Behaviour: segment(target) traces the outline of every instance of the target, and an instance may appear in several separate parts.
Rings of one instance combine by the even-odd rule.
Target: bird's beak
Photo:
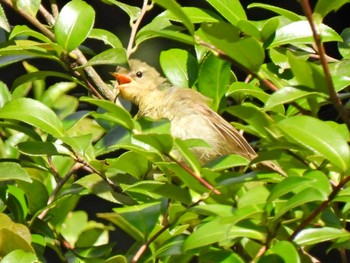
[[[113,72],[111,74],[116,78],[120,85],[121,84],[126,84],[131,82],[133,80],[128,76],[126,75]]]

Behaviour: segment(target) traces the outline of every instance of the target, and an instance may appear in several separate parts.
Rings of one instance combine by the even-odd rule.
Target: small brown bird
[[[201,147],[191,148],[191,150],[198,158],[202,164],[204,164],[220,156],[230,154],[238,154],[250,160],[258,156],[254,150],[240,133],[235,128],[209,107],[210,100],[198,92],[192,89],[176,87],[172,85],[153,68],[145,63],[135,59],[129,60],[130,70],[122,69],[113,74],[118,81],[121,95],[125,100],[129,101],[138,106],[139,109],[138,116],[146,116],[155,119],[168,118],[171,124],[171,133],[173,137],[183,139],[198,138],[203,140],[208,143],[211,147]],[[280,167],[269,161],[263,161],[261,165],[278,172],[284,174]]]

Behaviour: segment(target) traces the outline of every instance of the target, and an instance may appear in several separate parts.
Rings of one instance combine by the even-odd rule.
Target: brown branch
[[[135,47],[133,47],[133,46],[137,31],[143,18],[147,11],[149,7],[148,2],[148,0],[143,0],[143,3],[140,14],[134,24],[131,20],[130,22],[131,28],[131,32],[127,48],[127,57],[128,57],[135,51]]]
[[[166,155],[166,156],[175,162],[182,168],[186,171],[198,181],[204,186],[210,190],[214,192],[212,193],[218,194],[218,195],[222,193],[218,190],[208,182],[204,179],[202,178],[198,175],[192,170],[187,166],[173,157],[169,154]]]
[[[308,0],[300,0],[301,5],[310,25],[315,43],[318,51],[320,60],[324,73],[326,82],[328,89],[329,95],[332,103],[338,112],[341,118],[350,130],[350,122],[349,115],[347,111],[343,106],[342,102],[339,97],[335,89],[334,85],[328,64],[326,55],[322,40],[320,35],[317,29],[312,16],[312,11]]]
[[[315,210],[302,222],[301,223],[288,239],[290,241],[292,241],[301,230],[302,230],[314,220],[321,212],[325,210],[332,201],[340,191],[345,184],[350,181],[350,176],[347,176],[336,186],[325,201],[321,203],[321,205]]]

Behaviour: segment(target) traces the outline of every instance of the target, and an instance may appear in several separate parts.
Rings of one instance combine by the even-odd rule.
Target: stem
[[[317,49],[322,67],[324,72],[330,98],[334,106],[338,112],[341,118],[350,130],[350,123],[349,116],[348,112],[344,108],[342,103],[335,89],[332,79],[326,56],[325,51],[321,37],[317,30],[316,26],[312,17],[312,11],[308,0],[300,0],[301,5],[306,16],[309,22]]]
[[[134,24],[131,20],[130,22],[131,26],[131,32],[127,48],[127,57],[131,57],[129,56],[135,51],[133,47],[133,46],[137,31],[142,20],[144,16],[148,9],[148,0],[143,0],[143,3],[142,8],[140,14]]]
[[[333,190],[325,201],[321,203],[321,205],[308,216],[298,227],[287,240],[292,241],[301,230],[302,230],[314,220],[320,213],[326,209],[331,202],[336,196],[340,191],[345,184],[350,181],[350,176],[348,176],[341,180],[340,182]]]

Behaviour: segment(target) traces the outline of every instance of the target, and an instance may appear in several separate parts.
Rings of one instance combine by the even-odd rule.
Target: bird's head
[[[120,69],[116,72],[111,74],[117,79],[119,84],[118,87],[123,98],[137,105],[139,105],[142,98],[148,97],[155,92],[160,90],[166,79],[162,78],[158,72],[154,68],[150,66],[145,63],[135,59],[131,59],[129,62],[130,70],[123,68]]]

